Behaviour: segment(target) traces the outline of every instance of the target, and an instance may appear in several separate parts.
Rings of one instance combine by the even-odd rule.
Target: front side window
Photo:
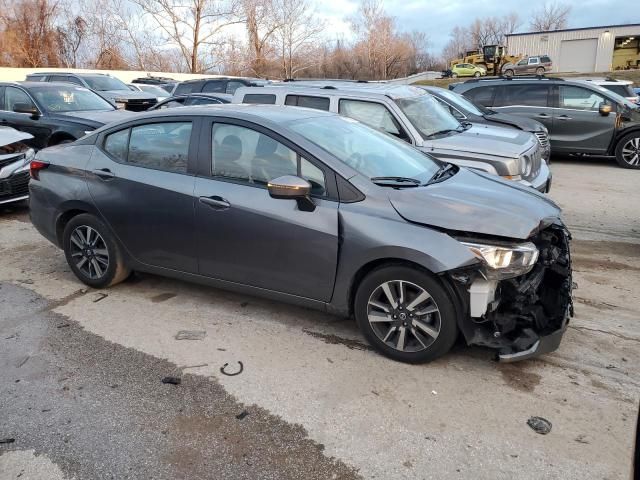
[[[323,171],[299,156],[296,152],[269,136],[250,128],[235,125],[218,123],[214,125],[212,132],[212,176],[257,185],[266,185],[269,181],[284,175],[296,175],[306,179],[312,184],[312,195],[322,195],[325,191],[325,181]]]
[[[18,88],[7,86],[5,90],[5,109],[9,111],[13,111],[17,104],[27,105],[31,107],[35,107],[35,106],[29,95],[22,90]]]
[[[485,87],[482,87],[471,89],[463,94],[474,102],[480,105],[487,107],[493,107],[493,101],[496,90],[496,86],[489,86]]]
[[[186,173],[192,126],[192,122],[167,122],[142,125],[110,134],[105,138],[104,149],[117,160],[136,166],[178,173]]]
[[[438,169],[439,165],[430,157],[401,141],[347,117],[337,116],[322,116],[287,122],[288,127],[328,153],[368,178],[397,176],[402,177],[413,178],[422,182],[427,182]]]
[[[503,86],[503,97],[501,103],[504,106],[523,106],[544,107],[548,107],[548,100],[550,89],[548,85],[534,84],[521,84],[519,85],[509,85]]]
[[[539,63],[539,59],[537,58],[532,58],[530,59],[529,60],[529,64],[537,64]]]
[[[524,59],[520,61],[516,64],[519,66],[523,66],[527,65],[527,59]]]
[[[225,81],[210,81],[205,83],[202,89],[202,92],[215,93],[225,93]]]
[[[453,131],[462,128],[460,122],[447,110],[440,104],[436,100],[433,96],[427,94],[423,95],[396,100],[396,103],[405,114],[409,120],[425,139],[440,133]]]
[[[406,134],[402,130],[398,123],[389,110],[383,104],[371,102],[354,100],[341,99],[339,103],[339,113],[362,122],[372,127],[396,136],[405,138]]]
[[[183,95],[185,95],[193,92],[193,83],[179,83],[176,87],[174,92],[173,93],[174,96]]]
[[[287,95],[285,101],[285,105],[302,107],[316,109],[325,111],[329,111],[330,107],[330,99],[325,97],[321,97],[302,95]]]
[[[562,86],[559,87],[559,104],[560,108],[564,108],[584,110],[598,111],[601,103],[607,103],[605,97],[589,89],[570,85]]]
[[[93,111],[115,110],[113,105],[92,91],[83,87],[79,87],[71,85],[58,87],[53,85],[44,87],[34,87],[29,89],[36,99],[45,110],[52,112]]]

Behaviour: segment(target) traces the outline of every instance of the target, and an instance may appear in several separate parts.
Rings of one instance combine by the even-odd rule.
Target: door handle
[[[539,118],[549,118],[550,116],[550,115],[543,113],[535,115]]]
[[[93,172],[94,174],[104,180],[108,180],[114,178],[115,178],[115,174],[109,169],[107,168],[103,168],[101,169],[94,169]]]
[[[228,201],[221,197],[216,195],[216,196],[207,197],[203,196],[199,197],[200,202],[209,206],[214,209],[219,210],[223,210],[227,209],[232,205]]]
[[[562,115],[555,117],[559,120],[564,121],[571,120],[572,118],[566,115]]]

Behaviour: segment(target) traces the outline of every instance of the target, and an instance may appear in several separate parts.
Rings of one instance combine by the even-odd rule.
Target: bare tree
[[[275,21],[278,25],[274,33],[274,37],[284,78],[293,78],[298,74],[318,63],[318,50],[314,44],[324,27],[323,23],[317,19],[315,12],[311,7],[309,0],[273,0]]]
[[[248,39],[249,55],[248,62],[253,76],[266,77],[270,65],[266,57],[274,53],[272,44],[275,36],[278,30],[282,26],[280,22],[281,18],[275,12],[275,5],[273,0],[244,0],[243,5],[246,21],[246,26]]]
[[[545,3],[538,10],[534,11],[530,25],[531,31],[550,31],[562,29],[567,27],[569,16],[571,12],[571,6],[560,3]]]
[[[220,43],[220,37],[223,31],[228,27],[242,22],[240,0],[133,0],[152,18],[164,34],[167,42],[179,49],[188,71],[192,73],[199,73],[204,72],[211,68],[215,63],[209,54],[214,46]]]

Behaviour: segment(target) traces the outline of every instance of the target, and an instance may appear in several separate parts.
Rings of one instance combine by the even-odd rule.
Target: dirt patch
[[[343,345],[350,349],[355,350],[373,350],[373,348],[359,341],[351,339],[348,339],[331,334],[325,334],[320,332],[316,332],[305,329],[303,329],[303,332],[313,337],[321,340],[328,344],[337,345]]]
[[[524,392],[534,392],[536,387],[541,383],[541,377],[539,374],[527,371],[528,365],[527,363],[518,363],[516,364],[498,364],[498,368],[506,385],[516,390]]]

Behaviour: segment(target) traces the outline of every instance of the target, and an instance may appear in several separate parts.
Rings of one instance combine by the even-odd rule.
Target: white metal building
[[[551,31],[524,33],[518,33],[507,35],[507,51],[509,55],[548,55],[553,59],[553,72],[606,72],[614,70],[633,68],[640,68],[640,24],[627,24]]]

